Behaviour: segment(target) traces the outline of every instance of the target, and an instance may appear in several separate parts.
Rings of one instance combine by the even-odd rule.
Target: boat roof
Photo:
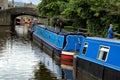
[[[97,37],[87,37],[87,39],[89,39],[101,41],[113,43],[119,43],[120,45],[120,40],[118,39],[110,39]]]
[[[87,37],[81,32],[77,32],[79,33],[74,32],[70,32],[62,29],[61,33],[58,28],[56,31],[54,28],[55,27],[41,25],[37,25],[43,28],[53,32],[57,34],[64,35],[81,35],[85,37]]]

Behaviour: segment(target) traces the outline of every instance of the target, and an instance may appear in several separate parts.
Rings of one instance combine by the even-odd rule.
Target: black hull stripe
[[[102,80],[120,80],[120,71],[115,70],[111,68],[108,68],[108,67],[97,64],[83,59],[77,57],[76,60],[75,64],[76,66],[76,71],[82,71],[80,70],[84,71],[93,76],[99,80],[99,79]]]

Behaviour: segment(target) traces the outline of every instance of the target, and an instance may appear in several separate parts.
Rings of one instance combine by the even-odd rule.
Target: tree
[[[107,36],[105,35],[107,32],[108,25],[111,23],[114,23],[112,24],[119,26],[116,24],[120,24],[116,22],[120,21],[118,16],[120,15],[120,2],[117,0],[69,0],[69,3],[67,7],[62,13],[63,14],[73,19],[74,19],[74,24],[77,24],[72,26],[77,27],[81,27],[86,26],[87,30],[88,28],[88,33],[90,33],[93,35],[91,36],[101,34],[103,33],[102,37],[103,35],[103,37]],[[116,29],[118,28],[117,26]]]
[[[41,16],[51,16],[52,17],[57,15],[61,15],[61,12],[65,9],[67,1],[68,0],[42,0],[38,5],[37,9],[40,13]]]

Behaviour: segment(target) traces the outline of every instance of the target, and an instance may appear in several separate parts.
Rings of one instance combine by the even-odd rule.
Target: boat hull
[[[111,68],[105,67],[107,66],[100,65],[96,63],[83,59],[82,58],[76,57],[74,61],[74,65],[76,65],[74,67],[75,71],[74,71],[76,75],[75,75],[77,80],[120,80],[120,71],[115,70]]]
[[[60,60],[61,54],[60,56],[61,50],[58,50],[53,47],[49,44],[47,43],[35,34],[33,34],[33,42],[35,42],[40,48],[42,50],[45,52],[57,61],[57,60],[60,61]]]

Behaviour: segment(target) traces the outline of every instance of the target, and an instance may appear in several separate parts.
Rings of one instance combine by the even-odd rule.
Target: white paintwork
[[[71,55],[72,56],[76,54],[76,52],[72,52],[62,51],[62,54],[67,55]]]

